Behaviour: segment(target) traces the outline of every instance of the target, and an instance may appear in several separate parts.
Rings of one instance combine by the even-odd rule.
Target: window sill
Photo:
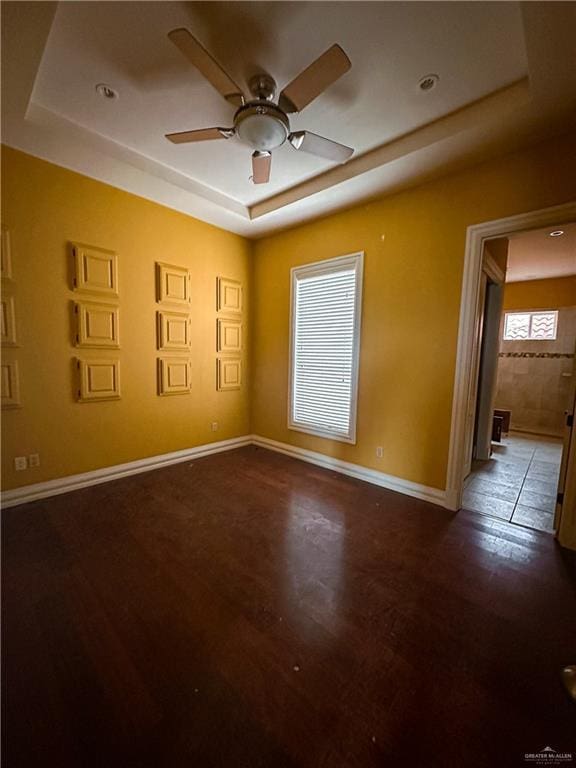
[[[356,438],[355,434],[351,436],[343,435],[340,433],[331,432],[319,429],[309,426],[291,423],[288,423],[288,429],[292,431],[296,431],[313,436],[323,438],[328,440],[346,443],[354,445],[356,444]]]

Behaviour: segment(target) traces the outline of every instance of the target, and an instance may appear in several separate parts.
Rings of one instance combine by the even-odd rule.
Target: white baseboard
[[[355,464],[347,462],[322,454],[253,434],[252,441],[255,445],[275,451],[367,482],[447,508],[451,508],[446,497],[446,491],[426,486]]]
[[[126,463],[30,485],[2,492],[1,501],[3,508],[11,507],[48,497],[61,494],[128,476],[153,470],[166,466],[241,447],[251,444],[253,438],[249,435],[197,446],[192,448],[146,458]]]
[[[257,435],[247,435],[240,437],[202,445],[192,448],[143,459],[22,487],[2,492],[1,497],[2,508],[8,508],[52,496],[58,495],[121,478],[252,444],[281,453],[373,484],[451,509],[453,506],[445,491],[416,483],[355,464]]]

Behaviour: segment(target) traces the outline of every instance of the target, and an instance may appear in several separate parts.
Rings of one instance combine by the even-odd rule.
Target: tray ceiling
[[[513,146],[522,135],[517,120],[533,134],[538,121],[528,119],[534,95],[528,32],[518,3],[318,2],[181,3],[177,2],[68,2],[60,3],[3,3],[3,71],[7,95],[3,130],[4,142],[241,233],[255,236],[381,193],[496,146]],[[250,149],[236,139],[175,146],[163,138],[165,133],[214,126],[231,126],[234,111],[167,39],[167,31],[182,26],[188,27],[245,90],[250,76],[263,72],[273,75],[280,89],[334,42],[340,43],[352,61],[352,69],[299,114],[291,116],[291,130],[310,130],[355,148],[354,158],[343,167],[294,150],[287,144],[273,152],[271,183],[256,186],[251,183]],[[433,72],[441,77],[436,88],[424,93],[417,87],[421,77]],[[106,82],[119,93],[119,99],[107,100],[97,94],[95,85]],[[554,116],[559,106],[555,101],[539,112],[540,123]]]

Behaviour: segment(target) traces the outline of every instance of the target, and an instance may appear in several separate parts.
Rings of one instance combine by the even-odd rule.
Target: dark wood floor
[[[132,766],[316,768],[525,766],[524,754],[547,747],[576,753],[576,708],[561,688],[559,673],[564,664],[576,662],[575,570],[573,556],[558,549],[551,537],[472,513],[453,513],[262,449],[245,448],[5,511],[3,515],[4,661],[4,767]]]

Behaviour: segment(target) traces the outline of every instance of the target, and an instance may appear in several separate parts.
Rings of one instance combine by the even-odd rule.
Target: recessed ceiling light
[[[109,100],[118,99],[119,95],[117,91],[110,86],[103,83],[99,83],[95,88],[96,92],[102,97]]]
[[[561,230],[556,230],[549,233],[550,238],[551,237],[558,237],[563,235],[565,231]]]
[[[439,76],[436,74],[428,74],[420,79],[418,86],[420,90],[426,92],[431,90],[435,88],[439,80]]]

